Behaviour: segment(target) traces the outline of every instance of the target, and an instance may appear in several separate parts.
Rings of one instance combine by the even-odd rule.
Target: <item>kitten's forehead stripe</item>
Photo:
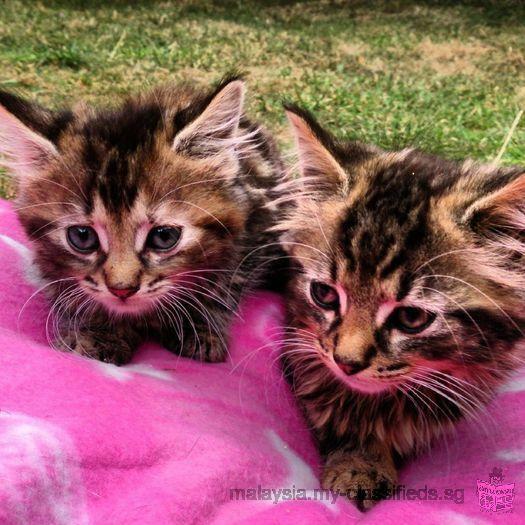
[[[143,172],[143,166],[148,160],[147,151],[154,157],[155,153],[153,146],[155,137],[164,122],[162,110],[158,104],[147,104],[143,105],[130,101],[119,110],[101,114],[85,123],[78,131],[84,136],[83,158],[88,167],[92,180],[88,182],[88,191],[91,195],[95,191],[101,196],[106,207],[114,213],[130,209],[133,205],[142,181],[149,175]]]
[[[97,179],[97,185],[98,191],[105,205],[111,212],[116,213],[122,210],[130,210],[134,204],[139,189],[140,179],[138,172],[134,170],[129,158],[122,158],[115,152],[113,152],[99,173]]]
[[[427,234],[430,199],[429,186],[425,178],[415,178],[413,172],[414,166],[397,163],[393,165],[386,165],[369,178],[368,187],[362,198],[355,201],[350,207],[341,225],[341,236],[342,250],[347,259],[349,273],[357,272],[362,280],[372,279],[377,276],[381,279],[387,279],[402,266],[410,256],[410,251],[419,247]]]
[[[400,276],[398,289],[396,297],[396,301],[401,301],[410,293],[412,285],[411,278],[412,277],[410,272],[404,271]]]
[[[122,107],[110,111],[92,112],[89,117],[78,123],[75,131],[82,140],[82,150],[81,157],[88,174],[84,182],[88,202],[86,203],[87,211],[92,209],[92,199],[99,193],[109,211],[116,213],[130,209],[133,205],[138,192],[151,174],[146,172],[146,168],[156,159],[158,152],[155,146],[158,139],[167,145],[171,143],[175,134],[179,128],[184,127],[193,116],[187,110],[186,106],[189,93],[181,92],[179,98],[167,92],[160,91],[153,96],[153,102],[138,98],[128,100]]]
[[[99,141],[105,147],[109,149],[116,149],[120,155],[128,155],[145,146],[151,145],[155,135],[163,124],[163,113],[159,104],[149,103],[142,104],[134,100],[127,102],[121,109],[100,113],[94,118],[89,120],[80,128],[80,132],[89,140]]]

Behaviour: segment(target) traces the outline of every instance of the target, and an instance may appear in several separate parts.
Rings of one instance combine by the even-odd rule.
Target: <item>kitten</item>
[[[324,461],[322,487],[344,492],[364,510],[386,495],[396,482],[400,460],[422,450],[464,416],[470,416],[493,396],[496,388],[521,362],[525,322],[524,239],[525,219],[525,168],[503,168],[448,161],[410,149],[392,153],[354,142],[340,142],[319,126],[309,113],[291,105],[286,111],[295,135],[301,176],[290,195],[298,204],[276,229],[282,231],[282,241],[295,266],[287,291],[288,323],[283,356],[286,373],[313,429]]]
[[[55,314],[57,346],[94,358],[118,364],[128,361],[137,345],[148,336],[156,338],[169,349],[204,361],[221,361],[225,358],[227,328],[243,290],[258,283],[272,253],[272,235],[266,232],[274,219],[267,206],[284,171],[272,138],[259,126],[246,118],[243,112],[244,82],[233,76],[208,92],[185,85],[162,88],[130,98],[114,109],[95,109],[81,104],[65,111],[51,111],[9,93],[0,91],[0,159],[18,183],[17,211],[34,249],[35,261],[51,299]]]

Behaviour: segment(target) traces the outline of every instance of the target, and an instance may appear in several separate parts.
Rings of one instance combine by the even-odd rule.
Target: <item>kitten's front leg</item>
[[[329,489],[344,494],[356,503],[360,510],[367,510],[389,494],[397,481],[397,471],[390,450],[383,446],[375,443],[366,449],[341,448],[327,454],[322,477],[322,485],[324,489]]]
[[[200,317],[191,318],[191,325],[189,321],[184,325],[182,336],[174,330],[165,330],[161,333],[160,340],[161,344],[174,353],[197,360],[207,362],[223,362],[227,354],[227,328],[229,325],[229,317],[223,311],[220,316],[216,316],[210,323]]]
[[[72,351],[81,355],[101,361],[118,365],[126,364],[131,358],[139,342],[139,337],[137,333],[129,327],[101,326],[88,326],[74,327],[62,326],[59,331],[56,338],[55,343],[58,349],[65,351]]]
[[[186,330],[182,337],[172,333],[163,334],[160,341],[162,345],[172,352],[197,360],[207,362],[224,362],[227,353],[224,341],[226,336],[225,334],[218,335],[214,332],[210,331],[206,325],[194,324],[195,332]]]
[[[193,334],[191,338],[186,339],[182,347],[182,355],[198,360],[212,363],[225,361],[227,353],[225,339],[226,335],[224,333],[218,334],[209,330],[207,327],[197,326],[198,334],[198,338]]]

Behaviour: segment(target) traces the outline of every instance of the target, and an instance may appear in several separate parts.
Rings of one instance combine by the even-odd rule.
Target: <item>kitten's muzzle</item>
[[[110,287],[108,285],[108,291],[115,296],[124,301],[133,295],[139,290],[139,286],[133,287],[122,288]]]
[[[334,354],[333,358],[338,367],[347,375],[353,375],[367,368],[370,366],[366,363],[350,360],[340,356],[338,354]]]

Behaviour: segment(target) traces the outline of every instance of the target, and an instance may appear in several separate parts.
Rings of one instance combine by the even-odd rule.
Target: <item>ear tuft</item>
[[[459,183],[457,194],[468,199],[466,206],[460,204],[459,213],[459,223],[462,227],[471,231],[476,236],[476,247],[470,250],[467,262],[475,273],[507,288],[520,290],[521,295],[525,289],[525,284],[523,272],[525,257],[525,168],[496,168],[492,165],[478,166],[470,162],[465,162],[463,167],[464,177]]]
[[[285,105],[286,114],[292,128],[299,160],[299,168],[304,181],[313,191],[346,192],[348,185],[348,178],[344,170],[332,153],[333,138],[318,124],[310,113],[293,105]]]
[[[523,234],[525,230],[525,168],[515,168],[495,169],[490,166],[471,168],[470,183],[477,188],[478,196],[475,200],[470,202],[461,215],[460,223],[471,230],[482,242],[487,247],[500,256],[506,257],[509,268],[517,264],[522,268],[525,255],[525,238]]]
[[[484,230],[492,230],[511,225],[517,227],[519,222],[520,229],[525,229],[525,224],[522,220],[525,216],[525,170],[521,168],[499,169],[490,172],[487,168],[480,167],[476,172],[483,175],[486,181],[479,191],[481,195],[470,204],[462,214],[461,223],[466,224],[479,233],[483,233]]]
[[[21,179],[36,176],[41,173],[52,159],[58,155],[57,149],[54,144],[39,134],[33,131],[0,104],[0,165],[6,168],[9,172]]]
[[[210,157],[226,152],[232,153],[237,143],[242,141],[242,138],[237,138],[240,121],[242,116],[245,92],[245,84],[241,79],[236,78],[227,80],[221,84],[209,103],[200,115],[178,133],[174,140],[173,147],[175,151],[191,156],[200,157]]]

